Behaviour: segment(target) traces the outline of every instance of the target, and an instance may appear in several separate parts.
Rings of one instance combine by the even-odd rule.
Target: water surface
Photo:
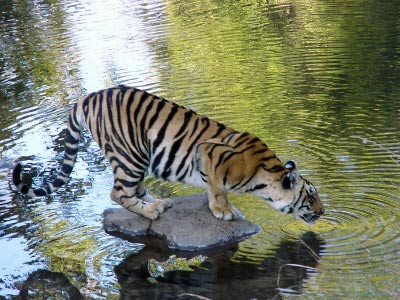
[[[186,292],[197,294],[214,299],[226,299],[227,295],[242,299],[393,299],[400,295],[400,141],[400,34],[399,7],[397,1],[302,1],[207,1],[82,1],[57,0],[47,1],[14,1],[4,0],[0,9],[0,296],[15,298],[21,284],[31,272],[41,268],[63,273],[90,299],[173,299]],[[14,193],[10,186],[10,170],[16,160],[21,161],[37,186],[58,166],[62,157],[65,123],[71,105],[86,93],[118,84],[132,85],[150,91],[240,130],[252,132],[265,141],[282,160],[294,159],[302,173],[317,186],[327,210],[326,216],[311,227],[290,216],[283,216],[255,197],[231,195],[232,201],[249,219],[262,227],[261,233],[222,253],[211,253],[207,267],[188,274],[176,274],[164,282],[152,285],[137,269],[141,262],[151,256],[165,261],[169,254],[107,235],[101,228],[102,212],[113,204],[109,199],[113,175],[101,152],[88,134],[84,134],[81,150],[71,179],[65,188],[48,198],[28,199]],[[146,181],[152,193],[159,197],[171,197],[199,191],[186,186],[150,180]]]

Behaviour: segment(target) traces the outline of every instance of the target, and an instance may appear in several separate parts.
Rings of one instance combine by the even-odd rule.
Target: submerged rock
[[[211,213],[208,207],[208,200],[206,194],[195,194],[197,195],[183,196],[172,199],[173,207],[162,214],[158,220],[152,221],[137,214],[131,212],[123,208],[113,208],[105,210],[104,215],[104,227],[105,231],[111,234],[118,234],[130,238],[149,236],[153,236],[164,239],[168,242],[168,247],[173,249],[193,251],[218,247],[236,243],[260,231],[260,227],[252,222],[242,219],[231,221],[225,221],[216,219]]]
[[[37,270],[31,274],[23,284],[19,295],[21,300],[36,300],[40,299],[69,300],[83,300],[84,298],[80,292],[76,287],[72,285],[68,279],[64,274],[57,272],[53,272],[46,270]]]

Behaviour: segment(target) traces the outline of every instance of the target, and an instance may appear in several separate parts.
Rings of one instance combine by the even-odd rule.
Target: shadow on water
[[[319,258],[318,254],[324,245],[324,241],[313,232],[306,232],[298,240],[282,240],[276,247],[272,256],[266,257],[261,263],[255,264],[248,261],[234,261],[232,257],[238,249],[238,245],[232,246],[221,251],[212,250],[208,253],[201,253],[208,255],[208,260],[199,267],[194,267],[192,271],[175,271],[167,272],[163,278],[157,278],[157,283],[147,279],[150,277],[146,262],[151,258],[161,261],[167,260],[169,256],[174,254],[180,257],[192,257],[199,253],[173,252],[165,246],[160,246],[159,241],[128,257],[114,269],[121,287],[121,300],[136,299],[188,299],[193,295],[199,295],[213,300],[222,299],[282,299],[281,292],[300,294],[303,282],[319,263]]]

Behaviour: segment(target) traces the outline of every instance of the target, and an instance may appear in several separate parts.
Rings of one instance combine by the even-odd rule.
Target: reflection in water
[[[171,253],[166,246],[162,248],[156,247],[145,247],[141,253],[134,254],[127,258],[115,269],[121,288],[121,299],[177,299],[178,295],[195,294],[215,300],[221,299],[282,299],[279,294],[279,290],[297,294],[301,289],[302,283],[313,271],[320,259],[317,254],[325,244],[312,232],[307,232],[297,240],[290,240],[282,241],[274,248],[272,253],[257,264],[244,260],[240,262],[234,262],[230,260],[238,248],[231,247],[223,251],[219,250],[215,253],[209,253],[209,259],[200,267],[194,268],[194,271],[174,271],[164,274],[164,278],[159,279],[160,283],[151,283],[148,279],[147,260],[154,258],[162,261],[166,260]],[[186,255],[193,257],[194,253],[186,253]]]
[[[42,268],[64,273],[75,286],[86,289],[87,299],[119,299],[119,279],[126,294],[134,293],[132,284],[118,271],[118,281],[112,269],[131,254],[141,253],[143,245],[131,243],[106,235],[101,228],[101,212],[112,205],[108,196],[112,185],[112,173],[102,154],[89,136],[85,135],[74,172],[66,188],[49,198],[27,199],[13,193],[9,185],[9,171],[16,159],[31,168],[32,181],[39,185],[43,177],[50,176],[62,156],[66,117],[72,103],[85,93],[120,83],[135,85],[211,117],[241,131],[250,131],[266,142],[282,160],[295,159],[304,175],[317,185],[327,210],[326,216],[311,228],[289,216],[282,216],[260,200],[247,196],[233,197],[233,201],[248,218],[262,227],[262,233],[240,243],[228,259],[213,259],[206,270],[199,269],[190,274],[189,287],[202,281],[205,295],[217,295],[219,288],[239,291],[223,277],[276,294],[277,283],[267,272],[271,267],[276,277],[277,266],[273,266],[274,258],[297,263],[294,252],[285,252],[284,240],[295,241],[310,229],[323,238],[325,244],[318,254],[322,257],[314,272],[298,276],[305,279],[301,297],[312,299],[351,299],[364,298],[395,299],[400,293],[400,232],[398,228],[400,221],[400,87],[400,7],[397,0],[373,1],[309,0],[239,1],[88,1],[54,0],[50,1],[1,0],[0,10],[0,296],[18,295],[18,281],[24,281],[32,271]],[[198,192],[184,186],[149,180],[147,184],[156,196],[170,197]],[[176,273],[169,284],[152,285],[139,277],[139,288],[148,286],[153,293],[172,292],[182,286],[183,275]],[[303,284],[299,279],[286,283],[282,277],[280,286],[287,289],[290,284]],[[305,269],[288,267],[281,270],[304,273]],[[288,253],[288,259],[280,257],[279,253]],[[273,247],[280,244],[281,251]],[[132,269],[127,275],[134,277]]]

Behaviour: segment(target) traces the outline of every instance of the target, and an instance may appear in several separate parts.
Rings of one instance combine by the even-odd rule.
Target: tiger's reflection
[[[200,253],[177,253],[156,244],[152,246],[146,246],[140,253],[132,255],[115,268],[116,275],[121,286],[121,300],[136,299],[193,299],[191,295],[200,295],[206,299],[236,299],[240,300],[259,299],[283,299],[279,291],[286,290],[295,293],[301,293],[303,281],[318,264],[320,260],[318,255],[325,242],[313,232],[306,232],[300,238],[293,240],[283,240],[274,248],[274,255],[265,257],[261,262],[256,263],[244,257],[239,262],[236,256],[234,262],[231,258],[238,249],[237,245],[223,250],[216,250],[201,254],[210,256],[207,262],[191,271],[174,271],[166,273],[164,277],[158,279],[158,283],[151,283],[147,278],[149,274],[147,268],[148,259],[153,258],[159,261],[165,261],[170,255],[175,254],[179,257],[192,257]],[[292,265],[297,265],[305,267],[297,267]]]

